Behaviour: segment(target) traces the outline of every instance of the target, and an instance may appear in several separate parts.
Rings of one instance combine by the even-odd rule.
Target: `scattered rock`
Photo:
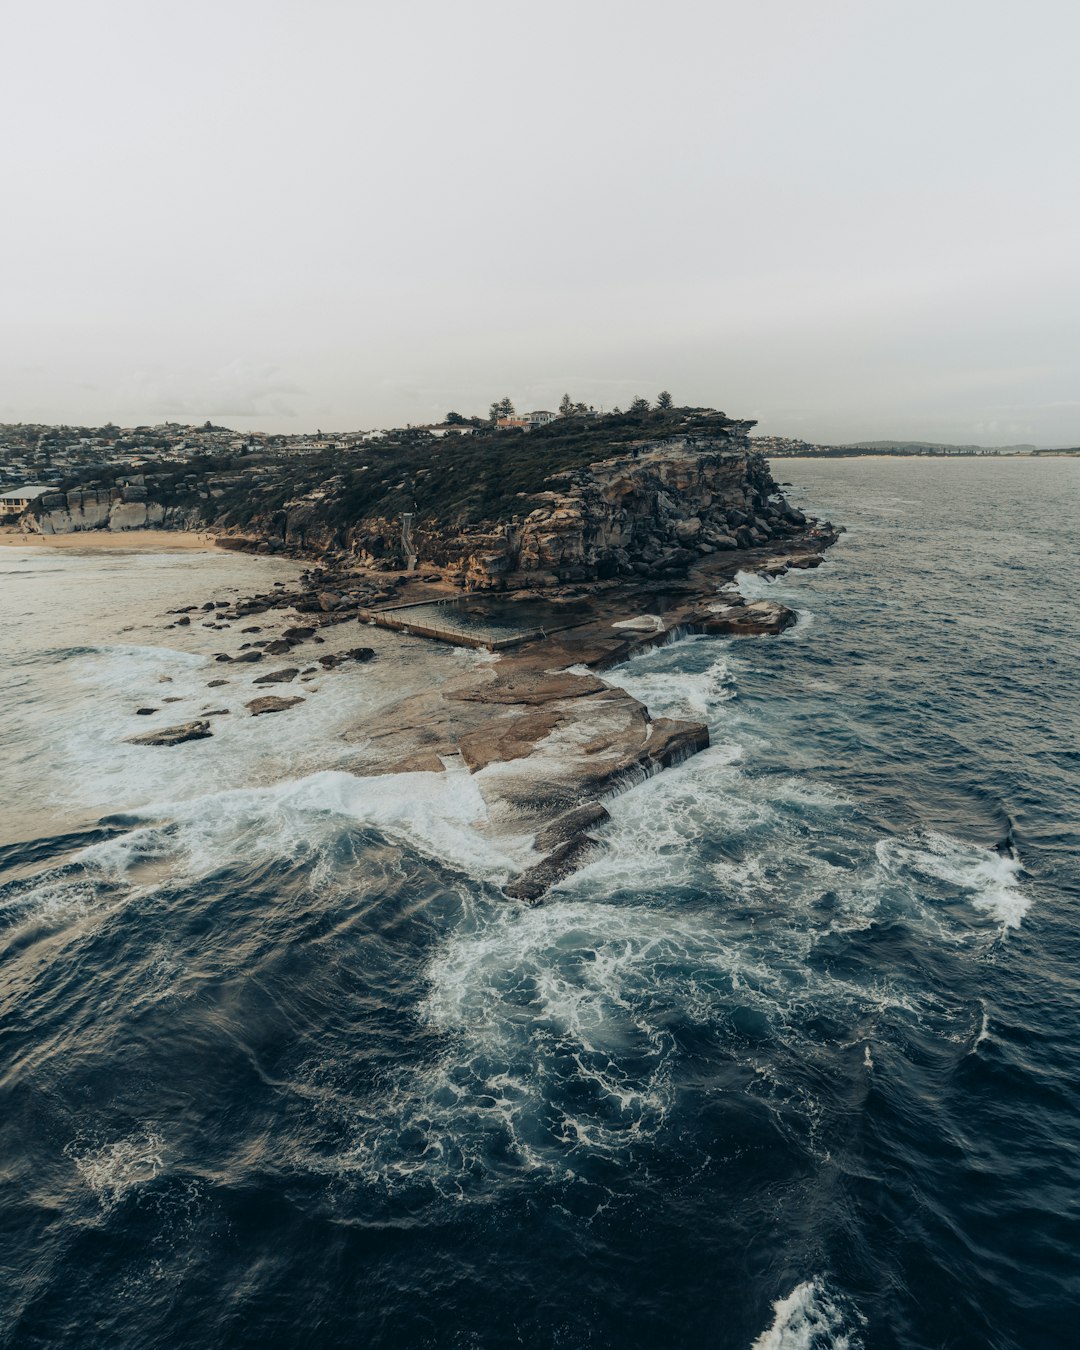
[[[215,679],[208,682],[207,687],[212,688],[223,686],[228,684],[231,682],[225,679]]]
[[[286,654],[290,651],[293,644],[286,640],[282,639],[271,641],[266,643],[263,649],[267,655],[282,655]]]
[[[136,715],[145,716],[155,714],[159,709],[148,707],[141,707],[136,710]]]

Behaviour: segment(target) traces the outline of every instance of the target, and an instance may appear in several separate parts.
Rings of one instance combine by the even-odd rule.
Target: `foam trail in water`
[[[1030,907],[1030,898],[1019,888],[1021,865],[1016,858],[933,832],[904,840],[882,840],[876,846],[876,855],[883,870],[889,875],[915,877],[932,880],[954,889],[965,896],[973,907],[999,922],[1003,930],[1019,928]]]

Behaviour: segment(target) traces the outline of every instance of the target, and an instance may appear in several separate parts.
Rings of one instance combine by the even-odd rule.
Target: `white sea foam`
[[[152,802],[137,812],[148,823],[82,851],[79,861],[115,875],[133,870],[138,864],[167,856],[174,876],[204,876],[230,858],[243,858],[247,864],[264,857],[309,857],[345,823],[371,826],[478,879],[502,880],[517,868],[519,860],[505,850],[515,844],[524,852],[527,840],[493,842],[476,830],[486,820],[487,808],[475,782],[463,768],[452,767],[443,773],[423,772],[362,777],[329,770],[269,787],[228,790],[191,800]]]
[[[102,812],[138,808],[150,801],[201,797],[210,792],[301,778],[320,769],[349,769],[365,758],[361,742],[349,733],[390,704],[428,688],[446,666],[484,667],[486,655],[417,642],[406,660],[394,659],[320,673],[311,681],[296,679],[286,686],[260,686],[254,682],[267,670],[306,662],[299,653],[272,663],[217,663],[209,657],[165,647],[116,644],[76,651],[63,666],[76,701],[62,710],[44,704],[27,714],[38,719],[28,739],[36,746],[48,739],[56,759],[46,780],[30,779],[30,791],[51,791],[53,804]],[[162,747],[128,744],[129,737],[198,719],[211,712],[211,738]],[[245,704],[268,692],[302,697],[303,703],[271,716],[251,717]],[[157,709],[150,717],[135,714],[139,706]],[[211,680],[225,682],[208,689]]]
[[[738,572],[735,581],[735,589],[746,601],[767,600],[783,604],[795,611],[798,622],[784,636],[786,641],[803,641],[808,637],[816,617],[815,611],[805,607],[806,591],[793,580],[790,574],[772,577],[762,573]]]
[[[843,1312],[820,1279],[812,1279],[796,1286],[787,1296],[776,1301],[773,1306],[774,1318],[772,1325],[755,1340],[751,1350],[855,1350],[861,1343],[852,1331],[844,1329],[846,1320]]]
[[[722,706],[737,695],[724,647],[717,640],[690,637],[671,645],[640,654],[624,664],[612,678],[613,682],[646,705],[654,715],[687,716],[710,719],[716,716]],[[707,663],[701,670],[686,669],[691,652],[699,665],[702,655]]]
[[[165,1146],[162,1136],[152,1129],[146,1128],[119,1139],[91,1143],[79,1137],[65,1148],[65,1152],[74,1164],[82,1180],[105,1210],[111,1210],[131,1191],[155,1179],[163,1169]]]
[[[1021,865],[1016,858],[934,832],[927,833],[901,840],[885,839],[876,844],[876,856],[883,871],[890,876],[917,880],[919,894],[925,897],[927,881],[943,884],[965,895],[972,907],[999,922],[1003,930],[1019,928],[1032,903],[1020,886]]]
[[[427,772],[360,777],[345,772],[326,771],[270,787],[227,790],[192,799],[151,803],[130,814],[138,823],[125,832],[80,850],[71,865],[7,887],[0,903],[0,912],[13,921],[64,922],[94,911],[105,914],[113,905],[139,899],[165,882],[190,884],[239,859],[247,868],[275,858],[304,862],[312,868],[312,884],[343,882],[333,847],[344,826],[367,826],[478,881],[500,883],[520,870],[530,855],[530,836],[492,838],[482,831],[488,811],[474,779],[461,766],[452,766],[443,774]]]

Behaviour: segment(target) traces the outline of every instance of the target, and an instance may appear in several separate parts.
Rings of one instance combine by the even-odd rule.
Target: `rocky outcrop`
[[[266,695],[250,701],[245,705],[253,717],[286,710],[305,701],[301,696],[286,697]]]
[[[806,517],[784,501],[762,455],[747,448],[746,437],[734,429],[729,437],[703,440],[683,437],[637,447],[631,452],[549,480],[552,488],[532,499],[538,503],[523,520],[442,540],[427,539],[452,580],[469,591],[593,581],[616,577],[666,578],[685,575],[690,566],[713,553],[758,547],[802,533]]]
[[[532,494],[519,493],[521,515],[456,528],[428,512],[418,514],[411,536],[422,567],[436,567],[447,580],[467,591],[514,590],[631,577],[659,579],[684,576],[691,566],[712,554],[755,549],[802,534],[808,521],[783,498],[763,455],[751,447],[747,424],[728,420],[725,429],[642,441],[585,467],[553,474]],[[331,498],[319,502],[305,501],[252,522],[254,532],[221,540],[229,546],[264,552],[307,552],[321,555],[330,566],[351,564],[382,572],[404,568],[400,518],[372,516],[330,528]],[[313,594],[302,612],[336,613],[355,602],[349,591],[327,587]]]
[[[173,727],[159,729],[151,732],[128,738],[128,744],[155,746],[171,746],[194,740],[209,738],[212,734],[209,723],[204,720],[199,720]]]

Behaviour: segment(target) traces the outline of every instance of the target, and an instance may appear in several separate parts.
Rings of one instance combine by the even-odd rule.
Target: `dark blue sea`
[[[3,827],[0,854],[0,1342],[2,1347],[328,1347],[795,1350],[1058,1350],[1080,1340],[1080,462],[1068,459],[776,461],[800,506],[848,527],[819,570],[739,584],[797,608],[801,621],[780,639],[687,639],[610,673],[656,713],[707,719],[711,749],[613,800],[602,853],[532,910],[502,898],[506,860],[479,829],[467,774],[355,777],[342,730],[358,701],[375,710],[477,655],[380,634],[379,656],[276,717],[244,718],[236,683],[206,691],[217,631],[164,629],[166,608],[246,592],[292,575],[289,564],[230,555],[115,555],[0,548]],[[148,722],[135,708],[168,698],[186,715],[217,707],[214,739],[168,749],[126,745]]]

